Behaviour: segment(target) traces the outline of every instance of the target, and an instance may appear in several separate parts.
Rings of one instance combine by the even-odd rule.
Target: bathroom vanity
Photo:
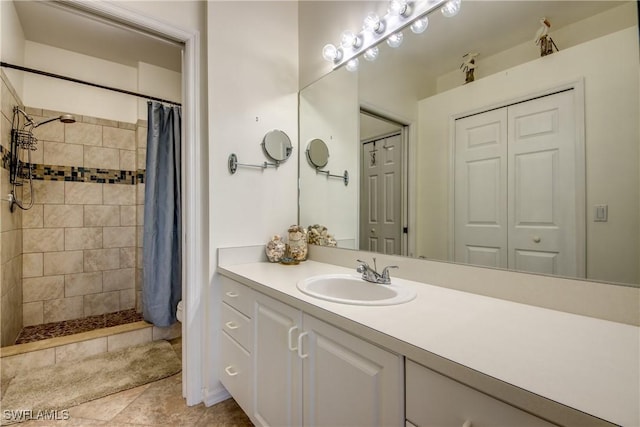
[[[414,281],[401,281],[416,292],[415,299],[401,304],[372,306],[338,303],[310,296],[297,289],[297,283],[315,275],[355,273],[357,252],[352,252],[354,268],[310,260],[293,267],[241,256],[239,251],[220,249],[218,271],[221,275],[220,380],[256,425],[368,425],[465,426],[636,425],[640,424],[638,363],[639,327],[500,299]]]

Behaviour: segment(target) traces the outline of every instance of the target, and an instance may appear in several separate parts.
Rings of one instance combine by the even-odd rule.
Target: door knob
[[[539,243],[541,242],[541,238],[539,236],[535,236],[534,235],[533,240],[535,243]]]

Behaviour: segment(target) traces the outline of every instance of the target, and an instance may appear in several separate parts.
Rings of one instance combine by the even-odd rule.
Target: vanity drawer
[[[251,353],[251,320],[238,311],[233,308],[226,303],[222,303],[222,330],[238,342],[245,349]]]
[[[485,427],[508,426],[528,427],[539,426],[549,427],[554,425],[455,381],[406,359],[406,417],[409,422],[417,426],[462,427]]]
[[[252,290],[248,287],[240,283],[226,277],[222,277],[222,300],[229,305],[237,310],[244,315],[250,318],[252,317],[253,302],[255,298]]]
[[[247,414],[251,413],[252,407],[250,398],[251,394],[250,383],[251,373],[250,369],[251,365],[251,358],[249,353],[239,345],[228,335],[222,331],[220,340],[221,352],[221,359],[220,380],[227,390]]]

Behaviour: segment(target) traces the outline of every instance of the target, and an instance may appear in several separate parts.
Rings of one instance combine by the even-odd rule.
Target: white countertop
[[[417,289],[417,298],[401,305],[371,307],[348,305],[321,300],[305,295],[295,287],[299,280],[318,274],[355,273],[354,269],[311,261],[306,261],[296,266],[260,262],[219,267],[219,272],[259,290],[276,291],[303,303],[308,303],[416,347],[564,405],[619,425],[634,427],[640,426],[640,328],[634,326],[551,310],[416,282],[401,281]]]

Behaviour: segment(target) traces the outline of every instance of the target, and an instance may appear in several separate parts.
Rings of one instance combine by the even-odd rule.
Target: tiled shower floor
[[[137,313],[135,309],[130,309],[117,312],[77,319],[24,327],[16,339],[15,344],[22,344],[52,338],[70,335],[83,332],[91,331],[97,329],[131,323],[143,320],[142,313]]]

